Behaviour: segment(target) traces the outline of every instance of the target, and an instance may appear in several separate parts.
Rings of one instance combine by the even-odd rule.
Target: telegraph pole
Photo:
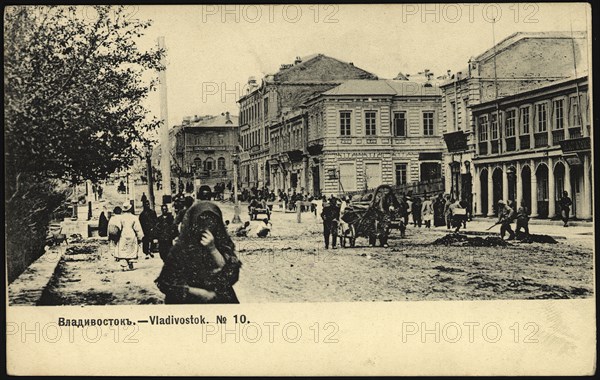
[[[153,175],[151,159],[151,146],[148,144],[146,154],[146,164],[148,192],[148,196],[150,204],[150,208],[154,210],[155,208],[154,186],[153,183]]]
[[[160,130],[161,158],[161,163],[163,199],[163,204],[171,204],[171,176],[170,153],[169,133],[168,122],[167,92],[166,71],[166,60],[164,54],[161,60],[161,65],[165,67],[165,69],[159,72],[160,92],[160,109],[162,124]],[[164,36],[158,37],[158,49],[165,49],[165,40]]]
[[[240,208],[238,200],[238,192],[237,188],[238,178],[237,168],[239,160],[239,155],[235,152],[233,163],[233,182],[234,204],[234,216],[231,223],[237,224],[241,223],[240,214]]]

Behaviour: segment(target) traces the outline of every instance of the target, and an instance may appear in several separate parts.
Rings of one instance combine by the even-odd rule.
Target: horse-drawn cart
[[[374,192],[370,202],[355,202],[351,205],[347,207],[340,219],[338,236],[342,247],[345,247],[347,242],[351,247],[355,247],[356,238],[360,237],[364,237],[368,238],[372,235],[385,234],[385,241],[389,233],[389,228],[397,221],[392,206],[397,209],[398,201],[393,193],[393,189],[388,185],[380,185]]]

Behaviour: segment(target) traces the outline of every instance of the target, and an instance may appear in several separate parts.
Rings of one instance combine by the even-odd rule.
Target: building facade
[[[191,180],[212,186],[220,182],[227,183],[233,179],[234,154],[239,144],[239,118],[226,112],[216,116],[185,117],[181,125],[172,128],[172,156],[173,178],[177,180],[182,179]]]
[[[349,79],[377,79],[374,75],[353,65],[321,54],[303,58],[297,57],[293,64],[284,64],[276,74],[264,76],[260,84],[253,77],[248,80],[248,92],[238,100],[240,107],[240,132],[241,146],[248,155],[247,159],[240,160],[240,182],[242,186],[247,188],[268,186],[273,187],[271,174],[279,169],[271,169],[272,158],[271,145],[271,133],[277,133],[278,128],[288,129],[288,122],[297,113],[304,101],[316,94],[324,92]],[[290,182],[292,177],[286,177]],[[279,171],[279,176],[284,175]]]
[[[445,149],[442,138],[445,131],[441,118],[441,92],[438,87],[402,80],[353,80],[345,83],[313,98],[306,103],[306,110],[304,118],[306,146],[304,154],[306,158],[303,164],[307,189],[314,194],[341,194],[375,188],[381,184],[400,185],[411,182],[440,179],[442,175],[442,156]]]
[[[587,70],[587,45],[586,34],[582,32],[572,33],[556,32],[526,33],[518,32],[506,38],[482,54],[469,60],[467,68],[452,75],[450,79],[441,85],[443,97],[442,104],[442,116],[447,132],[444,138],[448,147],[444,160],[445,184],[446,192],[451,193],[456,197],[470,201],[475,212],[481,214],[487,214],[487,206],[476,203],[476,199],[486,199],[485,194],[478,194],[477,189],[473,187],[475,172],[473,164],[476,154],[477,139],[475,135],[476,121],[471,110],[479,105],[541,87],[553,82],[572,77],[578,69],[580,73]]]
[[[587,75],[576,78],[557,81],[539,88],[503,98],[497,101],[484,102],[472,107],[472,114],[477,122],[475,152],[473,163],[475,173],[474,186],[480,214],[495,215],[495,207],[500,199],[513,200],[528,207],[533,217],[552,218],[561,215],[557,204],[565,190],[574,201],[570,215],[580,219],[590,219],[593,212],[593,176],[591,148],[591,125]]]

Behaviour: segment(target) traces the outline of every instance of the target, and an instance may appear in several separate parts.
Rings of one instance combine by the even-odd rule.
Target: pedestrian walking
[[[434,215],[433,204],[434,197],[431,197],[431,199],[426,198],[421,207],[422,220],[423,220],[426,228],[431,228],[431,224]]]
[[[98,185],[97,192],[98,196],[98,200],[102,200],[103,190],[102,186],[100,185]]]
[[[452,214],[450,208],[450,207],[454,202],[454,201],[449,193],[444,196],[444,216],[447,229],[451,229],[452,223]]]
[[[102,211],[99,217],[98,226],[98,235],[101,237],[107,237],[108,233],[108,219],[106,215],[107,214],[107,210],[105,206],[104,206]]]
[[[562,196],[559,202],[559,205],[561,213],[561,217],[564,224],[564,227],[568,227],[568,224],[570,212],[570,208],[572,204],[572,200],[571,199],[568,195],[568,191],[563,191]]]
[[[449,218],[451,222],[452,227],[455,228],[455,233],[458,233],[461,227],[466,219],[466,209],[462,207],[460,201],[456,200],[456,201],[452,202],[448,208],[449,210]]]
[[[500,234],[502,239],[504,239],[505,232],[509,232],[509,236],[508,240],[512,240],[515,238],[515,234],[511,227],[511,224],[515,217],[515,213],[514,209],[509,206],[504,200],[498,200],[498,207],[499,215],[498,224],[501,224]]]
[[[113,230],[108,233],[115,237],[114,255],[115,259],[121,263],[122,269],[134,270],[133,264],[137,260],[139,252],[139,247],[144,235],[138,219],[132,212],[134,208],[128,200],[121,206],[122,214],[111,223],[109,220],[109,227],[112,226]]]
[[[232,286],[238,281],[241,264],[235,252],[235,246],[226,230],[223,220],[222,213],[218,206],[208,201],[198,201],[188,209],[183,220],[179,237],[166,260],[159,276],[156,280],[157,287],[165,294],[165,304],[209,304],[240,303]]]
[[[157,222],[158,217],[155,211],[150,208],[150,202],[146,199],[143,203],[143,209],[139,216],[139,220],[144,236],[142,240],[142,250],[146,257],[146,259],[153,258],[155,257],[151,250],[151,244],[154,238],[152,232]]]
[[[446,223],[444,215],[445,201],[443,198],[442,194],[439,194],[435,199],[433,203],[434,221],[434,225],[435,227],[442,226],[446,225]]]
[[[144,191],[141,197],[141,202],[143,206],[147,201],[148,203],[148,199],[145,193]]]
[[[412,209],[413,225],[420,228],[422,225],[422,202],[420,198],[421,197],[414,197],[412,205]]]
[[[516,218],[516,224],[515,235],[517,234],[523,229],[525,234],[529,236],[529,229],[528,225],[529,219],[529,212],[526,206],[525,206],[523,202],[519,208],[518,207]]]
[[[332,249],[336,249],[337,234],[338,230],[338,226],[340,215],[340,211],[335,202],[335,199],[331,199],[328,201],[323,200],[323,210],[320,215],[323,221],[323,230],[325,246],[325,250],[329,248],[329,239],[331,235],[331,239]]]
[[[164,263],[173,245],[173,240],[177,237],[178,233],[177,227],[174,223],[174,217],[169,211],[167,205],[161,205],[161,215],[157,219],[156,223],[152,231],[152,236],[158,240],[158,246],[159,254]]]

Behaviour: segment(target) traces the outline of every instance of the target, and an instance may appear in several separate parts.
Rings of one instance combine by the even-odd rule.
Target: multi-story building
[[[494,207],[500,199],[516,200],[517,204],[526,204],[533,217],[551,218],[561,214],[556,204],[566,190],[573,201],[572,216],[584,219],[591,218],[593,206],[591,139],[591,125],[587,75],[553,82],[532,90],[522,92],[496,100],[483,102],[471,107],[473,117],[476,121],[474,169],[474,190],[481,214],[494,215]]]
[[[376,79],[376,76],[353,65],[321,54],[303,58],[297,57],[293,64],[282,65],[277,73],[265,76],[259,85],[256,79],[250,78],[247,89],[248,93],[239,99],[240,109],[240,135],[242,148],[250,155],[247,159],[241,159],[240,181],[243,187],[256,187],[271,186],[271,154],[270,150],[271,132],[281,128],[287,128],[287,121],[300,107],[304,101],[315,94],[324,92],[349,79]]]
[[[175,126],[172,130],[172,165],[175,169],[173,175],[174,179],[183,178],[200,180],[201,184],[207,184],[211,186],[219,182],[227,183],[233,179],[233,156],[239,144],[239,138],[238,117],[226,112],[216,116],[185,117],[182,124]]]
[[[306,189],[315,194],[336,194],[374,188],[381,184],[400,185],[415,181],[422,181],[442,178],[442,156],[445,149],[441,135],[445,132],[441,117],[441,91],[437,86],[403,80],[350,80],[307,101],[305,116],[291,119],[288,124],[292,132],[300,134],[299,140],[305,140],[304,162],[295,170],[303,169]],[[291,143],[288,149],[297,157],[302,157],[300,143]]]
[[[571,33],[557,32],[524,33],[519,32],[504,39],[482,54],[469,60],[467,68],[452,75],[450,80],[441,85],[443,95],[442,108],[443,122],[447,130],[445,137],[448,151],[445,157],[444,169],[446,182],[446,191],[458,197],[473,201],[482,195],[472,188],[475,172],[472,164],[475,158],[476,151],[475,120],[472,111],[477,105],[520,93],[571,77],[577,70],[581,73],[587,69],[587,45],[586,34],[582,32]],[[483,207],[475,201],[472,208],[479,214],[487,212],[487,206]]]

